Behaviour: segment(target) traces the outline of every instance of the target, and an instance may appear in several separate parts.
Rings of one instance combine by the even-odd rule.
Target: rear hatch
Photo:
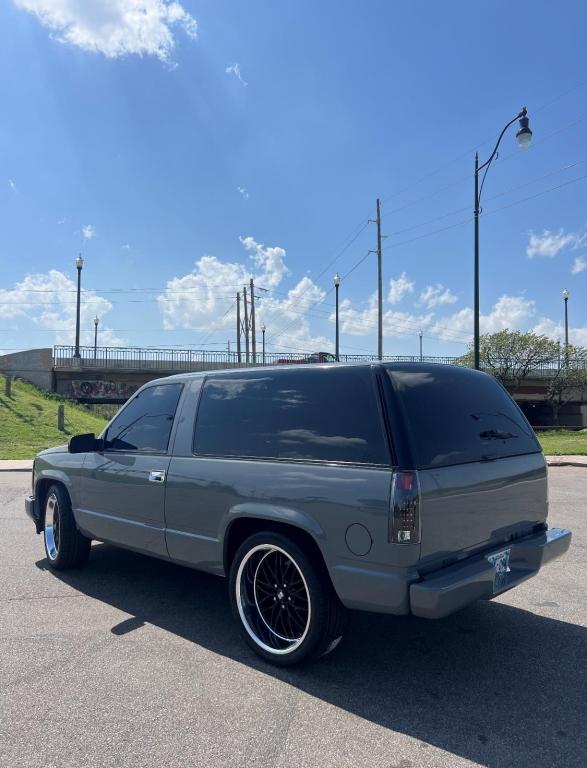
[[[499,382],[487,374],[454,366],[432,365],[388,366],[388,373],[404,422],[403,437],[410,443],[409,456],[419,474],[421,495],[421,561],[448,564],[468,555],[471,551],[507,542],[531,532],[544,523],[547,515],[547,482],[545,461],[533,430],[516,404]]]

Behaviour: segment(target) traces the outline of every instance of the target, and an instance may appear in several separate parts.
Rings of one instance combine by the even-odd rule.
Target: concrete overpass
[[[255,363],[251,358],[247,364],[244,353],[240,361],[236,352],[158,348],[80,347],[80,357],[75,357],[73,346],[56,346],[52,348],[32,349],[0,357],[0,371],[31,382],[41,388],[87,404],[107,403],[121,404],[141,386],[150,380],[179,373],[242,367],[310,361],[307,356],[290,353],[266,353],[264,362],[262,355],[258,353]],[[535,368],[519,387],[507,387],[534,426],[544,426],[551,423],[551,410],[545,399],[548,378],[556,371],[557,361]],[[587,427],[587,393],[577,391],[571,401],[560,411],[560,425],[572,427]],[[423,362],[461,364],[457,357],[423,357]],[[375,360],[377,356],[359,355],[341,355],[341,361],[364,361]],[[385,356],[388,362],[418,362],[421,358],[406,356]]]

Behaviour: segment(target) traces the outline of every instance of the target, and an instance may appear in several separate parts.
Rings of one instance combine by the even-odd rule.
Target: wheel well
[[[67,489],[62,482],[49,478],[42,478],[36,483],[35,494],[37,499],[39,512],[39,524],[42,530],[44,526],[45,503],[47,494],[50,487],[54,485],[62,487],[66,494],[68,493]]]
[[[295,541],[304,551],[316,566],[331,580],[321,551],[312,535],[297,526],[277,521],[258,518],[239,518],[232,523],[225,536],[224,545],[224,569],[227,576],[235,555],[242,542],[250,536],[261,531],[268,531],[280,533]]]

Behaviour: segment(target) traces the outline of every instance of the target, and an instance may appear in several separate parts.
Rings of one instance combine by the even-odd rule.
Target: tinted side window
[[[498,382],[490,376],[452,367],[430,365],[410,370],[392,370],[388,371],[406,414],[417,466],[421,468],[430,468],[511,456],[541,451],[533,431],[515,402]]]
[[[194,453],[209,455],[346,462],[388,465],[389,459],[370,370],[346,368],[285,371],[253,374],[240,373],[208,377],[203,388],[198,412],[194,443]]]
[[[141,392],[125,407],[108,428],[107,435],[107,449],[112,450],[147,451],[163,452],[167,451],[172,425],[182,388],[182,384],[169,384],[150,387]]]

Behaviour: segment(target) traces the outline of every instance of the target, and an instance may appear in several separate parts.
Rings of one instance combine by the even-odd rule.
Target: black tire
[[[334,649],[341,640],[346,622],[346,611],[335,593],[322,562],[317,562],[296,542],[284,535],[272,532],[259,532],[246,539],[239,548],[231,565],[229,580],[231,608],[245,642],[261,657],[274,665],[285,667],[324,655]],[[308,605],[304,611],[304,600]]]
[[[62,485],[56,484],[49,487],[44,501],[44,541],[46,554],[51,568],[55,570],[64,570],[81,567],[86,563],[90,552],[91,540],[79,532],[73,516],[70,499],[68,494]]]

